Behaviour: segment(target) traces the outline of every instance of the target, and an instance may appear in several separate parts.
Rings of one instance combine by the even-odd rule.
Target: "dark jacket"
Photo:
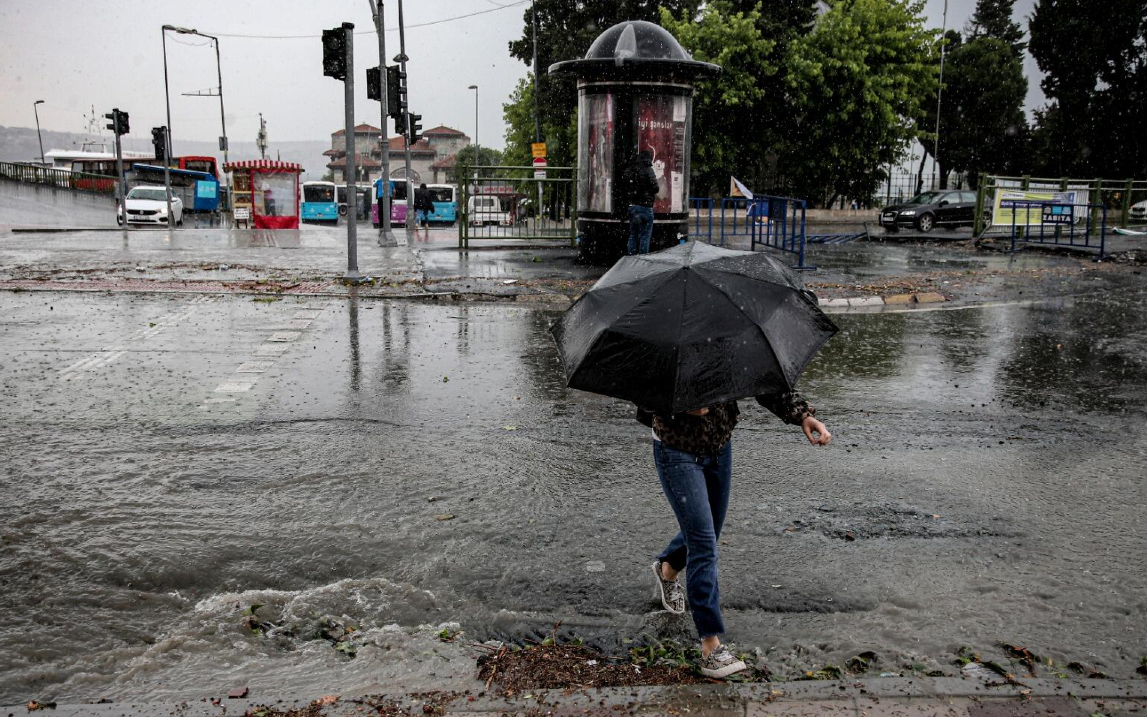
[[[658,438],[668,447],[696,454],[708,455],[717,453],[730,437],[739,419],[740,410],[736,400],[709,407],[711,412],[702,417],[683,413],[666,416],[659,415],[638,406],[635,419],[645,425],[653,428]],[[756,401],[787,424],[800,425],[806,416],[815,416],[815,409],[808,404],[798,391],[784,392],[756,396]]]
[[[652,207],[658,194],[658,183],[652,167],[652,158],[647,152],[640,152],[627,172],[626,178],[629,201],[630,205]]]
[[[429,189],[422,189],[420,188],[415,190],[414,203],[414,209],[429,212],[434,210],[432,194]]]

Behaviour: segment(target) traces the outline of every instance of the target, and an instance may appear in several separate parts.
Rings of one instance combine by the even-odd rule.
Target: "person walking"
[[[746,669],[745,663],[734,656],[720,640],[725,631],[719,600],[717,546],[728,507],[732,477],[732,435],[740,413],[738,402],[732,401],[675,415],[659,415],[638,407],[637,420],[652,428],[654,462],[662,487],[676,518],[680,530],[652,564],[658,596],[665,610],[677,614],[685,613],[686,595],[692,611],[692,618],[701,640],[701,673],[708,677],[721,679]],[[815,417],[815,411],[797,391],[755,397],[758,402],[788,424],[800,426],[813,446],[827,446],[833,437],[824,424]],[[688,577],[684,591],[678,578],[684,569]]]
[[[637,154],[632,165],[628,169],[626,177],[630,203],[628,208],[630,225],[627,249],[627,255],[633,255],[637,253],[649,253],[653,225],[654,213],[653,206],[658,193],[658,183],[652,165],[652,153],[647,150],[641,150]]]
[[[428,241],[429,235],[429,216],[434,210],[433,201],[433,197],[425,183],[421,183],[415,191],[414,203],[415,215],[415,234],[417,235],[418,226],[424,228],[424,238]]]

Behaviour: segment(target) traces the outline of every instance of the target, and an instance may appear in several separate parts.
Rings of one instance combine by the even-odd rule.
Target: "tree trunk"
[[[918,170],[916,188],[915,194],[922,193],[923,175],[928,154],[926,151],[922,153],[921,162]]]

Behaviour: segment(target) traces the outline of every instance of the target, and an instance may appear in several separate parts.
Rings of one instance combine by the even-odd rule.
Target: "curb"
[[[819,305],[823,308],[848,309],[856,309],[877,308],[887,306],[910,306],[920,304],[929,304],[946,302],[947,298],[937,292],[917,292],[919,293],[901,294],[884,297],[877,296],[869,297],[837,298],[822,300]]]

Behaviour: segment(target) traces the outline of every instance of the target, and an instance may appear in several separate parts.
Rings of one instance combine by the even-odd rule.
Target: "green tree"
[[[723,69],[718,78],[699,80],[693,99],[692,162],[694,178],[693,194],[726,191],[731,173],[759,187],[761,159],[778,141],[776,116],[769,108],[787,106],[766,92],[766,84],[779,73],[773,54],[777,42],[764,38],[760,28],[760,2],[747,12],[733,9],[733,2],[714,0],[705,6],[696,20],[686,14],[676,19],[666,10],[662,9],[661,24],[676,37],[695,59],[719,64]]]
[[[999,40],[1010,46],[1017,59],[1021,58],[1026,45],[1023,41],[1024,33],[1020,25],[1014,20],[1013,11],[1015,0],[978,0],[973,14],[966,25],[965,33],[970,41],[980,38],[991,38]]]
[[[455,179],[472,175],[476,156],[478,166],[497,166],[502,165],[504,161],[503,152],[484,146],[476,147],[472,144],[461,149],[455,156]],[[483,176],[488,175],[489,171],[482,171]]]
[[[1098,6],[1088,0],[1038,0],[1029,23],[1030,43],[1028,49],[1045,75],[1041,85],[1050,103],[1038,116],[1036,146],[1048,152],[1038,157],[1040,171],[1056,175],[1097,176],[1144,176],[1147,172],[1147,148],[1141,108],[1147,104],[1147,0],[1110,0],[1102,4],[1101,17],[1097,17]]]
[[[532,160],[531,145],[535,138],[535,119],[533,73],[520,80],[508,102],[503,105],[503,113],[506,126],[504,163],[514,166],[527,166]],[[559,120],[561,124],[557,125],[545,123],[542,128],[542,135],[546,142],[548,159],[551,166],[575,166],[577,159],[577,116],[576,107],[573,113]]]
[[[1023,108],[1027,87],[1021,61],[1007,41],[981,36],[966,42],[955,43],[947,57],[941,106],[939,174],[942,188],[946,188],[948,172],[952,171],[968,173],[974,187],[979,173],[1010,173],[1023,171],[1026,154],[1027,123]],[[934,131],[921,135],[920,141],[928,155],[935,155]],[[925,128],[935,128],[935,103],[928,102]]]
[[[789,79],[791,97],[799,113],[782,153],[782,164],[788,172],[788,183],[797,195],[830,204],[839,196],[865,199],[873,195],[886,176],[885,166],[901,158],[909,141],[915,138],[929,102],[934,103],[937,66],[935,32],[924,29],[923,0],[835,0],[810,33],[793,41],[793,62]]]

